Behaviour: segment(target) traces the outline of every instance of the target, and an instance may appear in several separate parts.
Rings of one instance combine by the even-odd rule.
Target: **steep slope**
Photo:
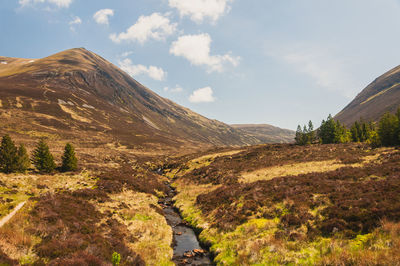
[[[294,141],[295,133],[294,131],[286,129],[281,129],[281,128],[266,124],[235,124],[230,126],[236,129],[239,129],[254,137],[258,139],[263,143],[290,143]]]
[[[361,118],[365,120],[378,121],[384,112],[394,112],[400,105],[400,66],[398,66],[378,78],[365,88],[362,92],[358,94],[354,100],[339,113],[335,117],[335,118],[348,126]]]
[[[90,141],[95,140],[107,143],[111,141],[138,147],[156,147],[160,148],[169,147],[215,145],[244,145],[260,143],[257,139],[216,120],[211,120],[202,116],[159,96],[136,81],[118,68],[101,57],[82,48],[65,51],[45,58],[36,60],[0,57],[0,119],[3,131],[19,132],[33,136],[44,135],[56,138],[70,138]]]

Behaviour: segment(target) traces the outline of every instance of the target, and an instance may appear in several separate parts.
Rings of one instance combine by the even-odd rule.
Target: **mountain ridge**
[[[233,128],[242,130],[260,140],[264,143],[289,143],[294,142],[295,133],[296,132],[288,129],[284,129],[267,124],[230,124]]]
[[[158,95],[132,78],[120,69],[100,56],[83,48],[74,48],[40,59],[25,59],[5,57],[0,57],[0,97],[1,101],[0,120],[9,129],[15,129],[20,132],[27,131],[34,131],[36,135],[41,131],[52,134],[65,135],[71,138],[79,138],[82,132],[91,132],[94,138],[104,141],[114,140],[129,145],[152,146],[156,143],[161,145],[179,147],[186,145],[201,146],[239,146],[257,144],[262,143],[258,139],[240,130],[235,129],[217,120],[211,120]],[[19,127],[11,122],[6,122],[13,116],[17,121],[26,116],[32,126]]]
[[[360,119],[368,121],[378,121],[385,112],[390,112],[394,113],[400,105],[400,66],[397,66],[377,78],[364,89],[341,111],[337,114],[334,118],[349,126]]]

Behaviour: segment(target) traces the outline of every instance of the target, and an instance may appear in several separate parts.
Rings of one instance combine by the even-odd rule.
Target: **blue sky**
[[[229,123],[267,123],[294,130],[299,123],[305,124],[310,119],[317,125],[330,113],[335,114],[348,104],[360,91],[377,77],[400,63],[400,0],[174,0],[2,0],[0,7],[0,56],[31,58],[41,58],[69,48],[82,47],[97,53],[122,68],[143,84],[157,93],[210,118]]]

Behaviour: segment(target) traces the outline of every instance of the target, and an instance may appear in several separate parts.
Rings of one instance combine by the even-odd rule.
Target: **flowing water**
[[[168,223],[172,228],[174,236],[174,254],[173,261],[178,265],[214,265],[210,257],[210,253],[203,247],[200,244],[194,230],[183,221],[177,209],[173,205],[173,198],[176,194],[176,190],[168,184],[169,190],[167,197],[161,199],[159,203],[163,206],[164,215]]]

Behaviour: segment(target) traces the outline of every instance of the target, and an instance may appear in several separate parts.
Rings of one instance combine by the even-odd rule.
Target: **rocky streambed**
[[[207,249],[201,246],[199,241],[195,232],[181,217],[178,210],[173,206],[173,198],[176,194],[175,189],[168,183],[169,190],[168,195],[164,198],[159,200],[159,204],[163,209],[165,217],[168,223],[172,228],[174,236],[173,245],[174,252],[173,261],[178,265],[214,265],[211,258],[210,254]]]

